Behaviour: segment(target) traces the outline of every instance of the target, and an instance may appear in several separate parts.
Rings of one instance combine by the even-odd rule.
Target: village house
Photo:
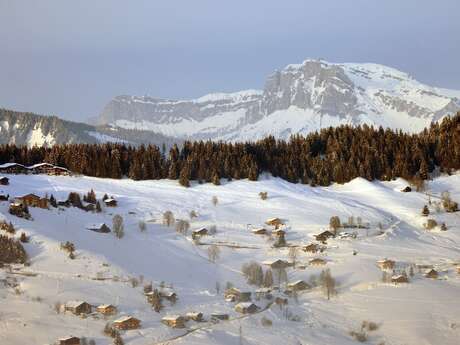
[[[273,291],[269,288],[258,288],[260,289],[256,289],[255,292],[256,299],[263,298],[270,299],[272,298],[271,291]]]
[[[385,259],[377,261],[377,265],[383,270],[390,270],[394,269],[395,265],[395,261],[387,259]]]
[[[76,315],[86,314],[90,314],[92,310],[92,306],[88,303],[84,301],[70,301],[66,303],[65,307],[65,311],[68,311]]]
[[[290,266],[289,262],[288,262],[284,260],[278,259],[276,260],[271,260],[263,261],[262,263],[269,266],[273,269],[282,269]]]
[[[113,315],[117,313],[117,308],[114,306],[110,304],[102,304],[104,305],[100,305],[96,308],[98,312],[104,315]]]
[[[309,261],[309,265],[314,266],[322,266],[326,264],[327,262],[323,259],[319,258],[315,258]]]
[[[105,206],[110,207],[116,207],[117,205],[117,201],[113,198],[108,198],[104,200],[103,199]]]
[[[80,338],[73,336],[69,336],[71,337],[62,338],[58,340],[58,344],[61,345],[81,345]]]
[[[92,224],[87,226],[86,229],[96,232],[101,233],[110,233],[111,231],[111,229],[104,223],[100,223],[102,224]]]
[[[173,291],[169,289],[163,289],[159,291],[159,293],[161,298],[165,298],[167,300],[171,302],[175,302],[177,299],[177,294]]]
[[[262,235],[263,235],[267,234],[267,230],[265,228],[261,227],[260,228],[256,228],[251,230],[253,234]]]
[[[161,321],[166,325],[172,328],[185,328],[186,319],[182,316],[178,315],[169,315],[171,316],[167,316],[163,317]]]
[[[408,279],[407,276],[403,275],[395,275],[391,277],[391,282],[396,284],[403,283],[408,283]]]
[[[204,236],[208,235],[208,230],[205,228],[201,228],[192,231],[192,238],[195,239]]]
[[[235,305],[235,311],[236,311],[243,314],[252,314],[256,312],[260,309],[258,306],[251,302],[242,302]]]
[[[48,209],[49,200],[45,198],[41,198],[38,196],[32,193],[19,197],[15,198],[24,203],[28,206],[32,207],[36,207],[44,209]]]
[[[186,317],[187,320],[192,320],[198,322],[202,322],[204,320],[203,317],[203,313],[199,312],[188,312],[185,317]]]
[[[301,291],[305,290],[310,289],[310,285],[305,282],[306,281],[301,280],[297,280],[297,281],[290,283],[287,286],[289,290],[296,291]]]
[[[431,270],[426,271],[424,275],[427,278],[437,279],[439,274],[438,273],[436,270],[433,269],[429,269]]]
[[[122,330],[129,330],[136,329],[140,328],[141,322],[140,320],[131,316],[125,316],[113,321],[112,326],[117,329]]]
[[[0,185],[9,185],[9,178],[2,176],[0,178]]]
[[[66,175],[70,175],[70,171],[67,169],[60,167],[54,165],[49,163],[40,163],[27,167],[32,174],[45,174],[53,176]]]
[[[315,253],[320,250],[318,249],[320,248],[318,244],[312,243],[310,244],[305,246],[301,249],[305,252],[311,253]]]
[[[279,218],[268,218],[265,223],[268,225],[276,227],[274,228],[276,229],[280,227],[280,226],[284,224],[282,220]]]
[[[13,174],[27,174],[28,172],[28,170],[24,165],[16,163],[5,163],[0,165],[0,173]]]
[[[216,320],[229,320],[229,315],[224,313],[212,313],[211,315],[211,319]]]
[[[16,201],[9,204],[9,213],[18,217],[28,219],[30,218],[30,214],[29,213],[26,205],[20,201]]]
[[[225,299],[232,302],[236,301],[241,302],[246,302],[251,300],[251,292],[243,292],[237,288],[233,287],[228,289],[224,292],[224,295]]]
[[[325,231],[317,235],[315,235],[316,240],[321,242],[325,242],[330,238],[332,238],[336,236],[331,232],[328,230]]]

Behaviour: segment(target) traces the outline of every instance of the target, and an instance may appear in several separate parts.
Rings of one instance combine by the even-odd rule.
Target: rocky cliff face
[[[407,74],[385,66],[373,64],[337,64],[314,60],[306,60],[302,64],[290,65],[268,77],[263,90],[251,90],[227,94],[221,93],[212,94],[193,100],[170,100],[131,96],[117,96],[104,109],[99,118],[100,124],[114,124],[121,127],[148,130],[179,138],[238,140],[248,140],[260,138],[270,134],[282,138],[297,133],[304,134],[329,125],[350,124],[358,125],[364,123],[415,132],[446,115],[457,111],[460,107],[460,92],[440,89],[421,84]]]

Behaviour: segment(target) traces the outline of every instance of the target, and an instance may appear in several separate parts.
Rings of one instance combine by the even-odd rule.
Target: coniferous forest
[[[114,143],[57,145],[52,147],[17,147],[13,145],[0,145],[0,163],[15,162],[29,165],[41,162],[47,162],[67,168],[77,174],[118,179],[126,176],[135,180],[156,179],[178,179],[182,185],[188,186],[190,181],[209,182],[219,184],[220,178],[257,180],[260,173],[267,172],[291,182],[325,186],[333,182],[343,183],[360,176],[369,180],[388,180],[398,177],[409,179],[417,178],[426,179],[435,168],[447,173],[460,168],[460,112],[456,116],[449,117],[418,134],[408,134],[387,129],[364,126],[357,127],[345,126],[324,129],[306,136],[294,136],[288,141],[277,140],[271,137],[255,142],[239,143],[230,143],[206,141],[186,142],[179,148],[176,144],[167,152],[154,145],[140,146],[132,146]]]

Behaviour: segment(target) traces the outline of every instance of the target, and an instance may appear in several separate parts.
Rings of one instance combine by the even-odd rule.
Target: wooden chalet
[[[258,235],[263,235],[267,234],[267,230],[265,228],[261,227],[260,228],[256,228],[251,230],[252,233]]]
[[[73,336],[69,336],[71,337],[67,337],[59,339],[58,342],[59,345],[80,345],[81,343],[80,338]]]
[[[329,238],[333,238],[336,236],[333,233],[328,230],[327,230],[317,235],[315,235],[315,239],[318,241],[322,242],[326,242]]]
[[[307,290],[311,288],[309,284],[302,280],[297,280],[297,281],[290,283],[287,286],[289,290],[296,291],[300,291]]]
[[[175,302],[177,299],[177,294],[173,291],[169,289],[163,289],[159,291],[159,293],[161,298],[165,298],[167,300],[171,302]]]
[[[104,315],[113,315],[117,313],[117,309],[114,305],[110,304],[102,304],[104,305],[100,305],[96,308],[97,312],[98,312]]]
[[[312,243],[303,247],[302,248],[303,251],[309,253],[315,253],[319,251],[320,247],[318,244]]]
[[[49,200],[45,198],[41,198],[38,196],[32,193],[19,197],[15,198],[24,203],[28,206],[32,207],[36,207],[44,209],[47,209],[49,204]]]
[[[290,266],[290,263],[284,260],[278,259],[276,260],[271,260],[263,261],[262,263],[269,266],[273,269],[282,269]]]
[[[26,174],[29,172],[27,168],[24,165],[16,163],[5,163],[0,165],[0,171],[1,173],[14,174]]]
[[[203,314],[204,313],[198,312],[187,312],[185,316],[187,320],[192,320],[197,322],[201,322],[204,321]]]
[[[192,238],[195,239],[204,236],[208,235],[208,230],[205,228],[198,228],[200,229],[193,230],[192,233]]]
[[[258,306],[251,302],[242,302],[235,305],[235,311],[236,311],[243,314],[252,314],[256,312],[260,309]]]
[[[169,315],[171,316],[167,316],[163,317],[161,321],[166,325],[172,328],[185,328],[186,318],[182,316],[178,315]]]
[[[431,269],[426,272],[425,272],[424,276],[427,278],[437,279],[439,275],[437,271],[433,269]]]
[[[383,270],[390,270],[394,269],[395,265],[395,261],[387,259],[385,259],[377,261],[377,265]]]
[[[326,265],[327,261],[323,259],[319,258],[315,258],[309,261],[309,265],[314,266],[321,266]]]
[[[0,176],[0,185],[9,185],[9,179],[8,177]]]
[[[395,275],[391,277],[391,282],[396,284],[403,283],[407,283],[409,282],[407,276],[403,275]]]
[[[277,229],[279,227],[284,224],[282,220],[279,218],[270,218],[266,220],[265,224],[272,226],[273,226]]]
[[[17,200],[9,204],[9,213],[16,216],[21,218],[30,219],[30,214],[28,213],[27,206],[22,202]]]
[[[260,288],[255,290],[255,294],[257,298],[262,298],[271,299],[272,297],[272,293],[271,295],[272,290],[269,288]]]
[[[140,328],[141,322],[140,320],[131,316],[126,316],[113,321],[112,326],[117,329],[122,330],[129,330],[136,329]]]
[[[223,313],[212,313],[211,316],[212,319],[215,320],[229,320],[229,314]]]
[[[225,299],[231,301],[243,302],[247,302],[251,300],[251,292],[244,292],[237,288],[233,287],[226,290],[225,289],[224,295]]]
[[[100,223],[102,224],[92,224],[87,226],[86,229],[92,231],[100,233],[110,233],[111,231],[111,229],[104,223]]]
[[[76,315],[89,314],[92,312],[92,306],[88,303],[84,301],[70,301],[68,302],[67,302],[64,309]]]
[[[52,164],[48,163],[39,163],[34,165],[27,167],[32,174],[45,174],[53,176],[71,175],[69,170],[62,167],[56,166]]]
[[[116,200],[113,198],[108,198],[104,200],[103,199],[105,206],[110,207],[116,207],[117,205],[117,200]]]

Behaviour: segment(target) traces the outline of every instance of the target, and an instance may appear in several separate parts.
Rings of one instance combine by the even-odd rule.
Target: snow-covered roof
[[[275,259],[277,260],[266,260],[261,263],[268,265],[271,265],[275,263],[285,263],[287,264],[288,262],[284,260],[280,259]]]
[[[107,309],[105,308],[115,307],[114,305],[110,304],[104,304],[100,305],[96,308]]]
[[[161,318],[164,320],[168,320],[175,321],[179,319],[181,319],[184,317],[180,315],[168,315]]]
[[[103,201],[105,202],[108,203],[106,202],[111,202],[116,201],[116,200],[112,198],[108,198]]]
[[[207,230],[207,229],[203,227],[204,228],[200,228],[192,231],[194,233],[206,232]]]
[[[289,285],[296,285],[304,283],[306,284],[307,283],[303,280],[297,280],[288,284]]]
[[[75,308],[85,303],[88,303],[84,301],[80,301],[74,300],[76,301],[69,301],[66,303],[66,307]]]
[[[112,321],[115,323],[120,323],[128,321],[133,319],[137,320],[137,319],[131,316],[123,316],[125,317],[120,317],[119,319]]]
[[[0,169],[2,168],[6,168],[15,166],[19,166],[25,168],[25,166],[21,164],[17,163],[5,163],[0,165]]]
[[[251,302],[241,302],[236,305],[234,306],[236,307],[238,306],[244,308],[248,308],[252,306],[253,306],[257,307],[258,306]]]
[[[98,224],[90,224],[85,227],[88,229],[99,229],[103,227],[104,226],[108,226],[104,223],[100,223]]]
[[[27,167],[28,169],[32,169],[44,166],[47,166],[54,167],[54,165],[49,163],[43,162],[45,163],[38,163]]]

